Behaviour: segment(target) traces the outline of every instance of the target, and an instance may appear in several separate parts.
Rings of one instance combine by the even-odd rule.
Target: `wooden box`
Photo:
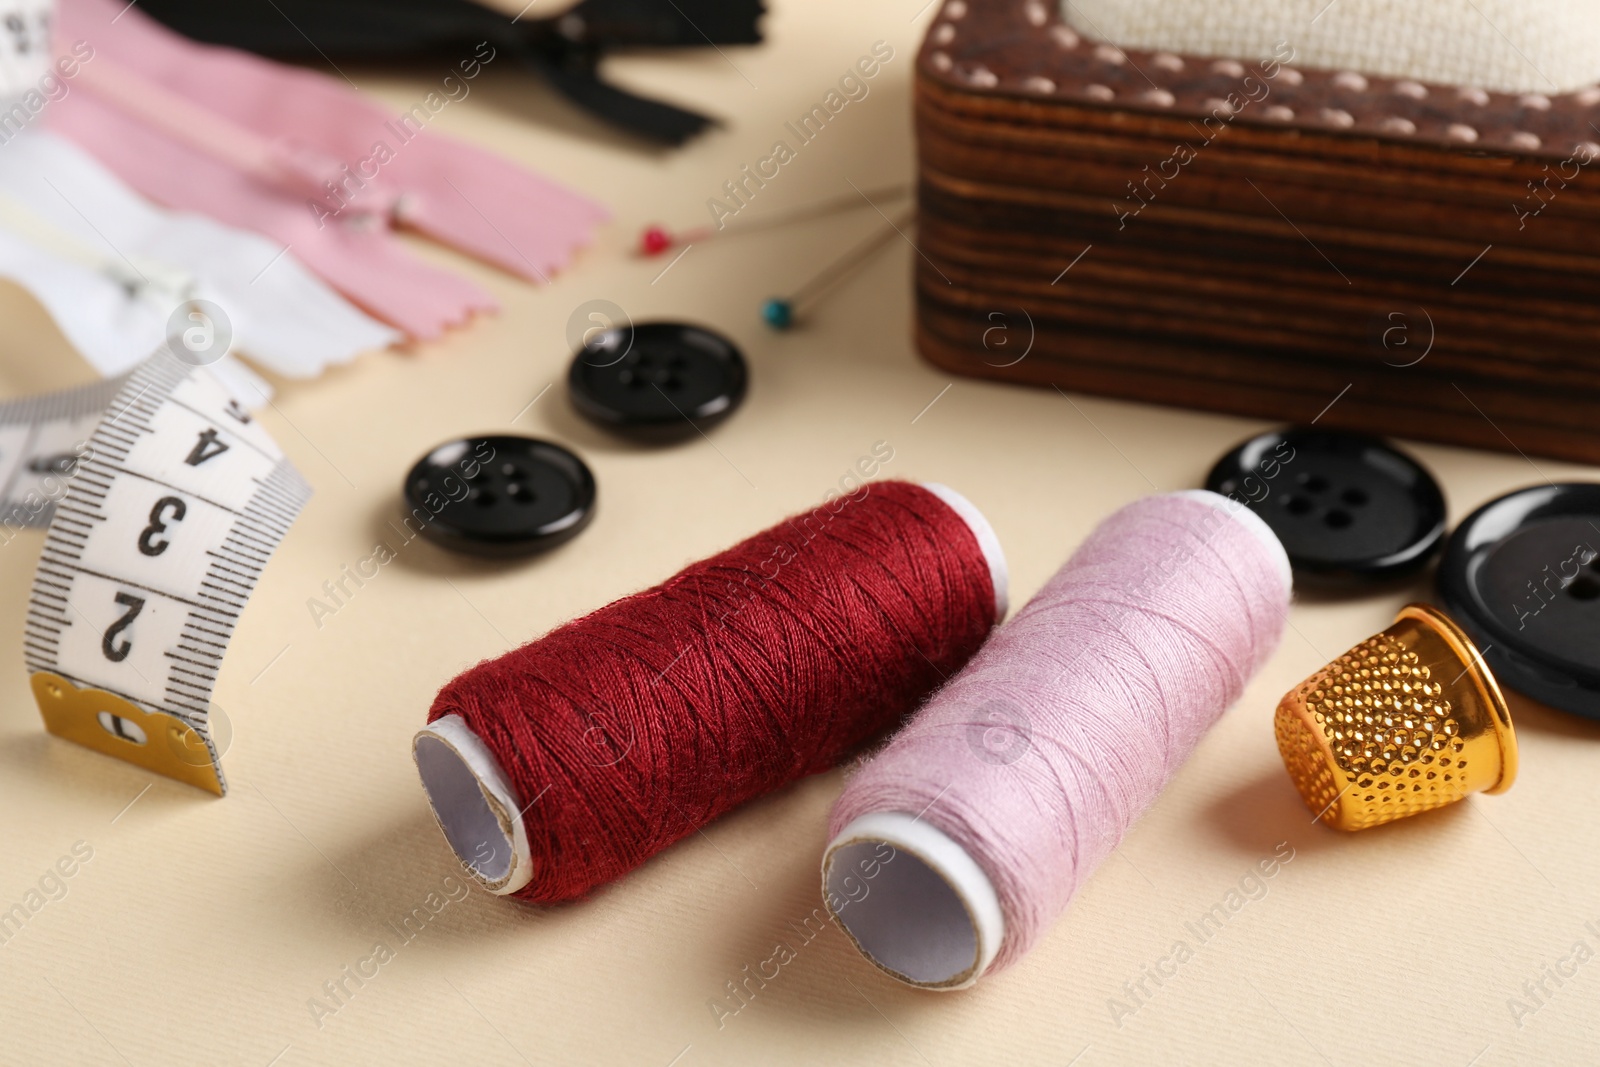
[[[1287,44],[1276,55],[1220,59],[1122,50],[1081,37],[1041,0],[946,0],[919,54],[916,82],[919,194],[916,336],[925,358],[952,371],[1149,401],[1600,463],[1600,88],[1552,96],[1502,94],[1345,72],[1297,69]]]

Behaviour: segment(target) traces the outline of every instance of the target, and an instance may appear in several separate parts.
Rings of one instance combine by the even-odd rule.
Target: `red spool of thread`
[[[1005,610],[1006,572],[998,541],[977,508],[944,486],[884,481],[802,514],[689,568],[653,589],[624,598],[499,658],[478,664],[442,688],[414,742],[414,756],[436,818],[455,852],[489,890],[544,904],[571,900],[613,880],[747,800],[829,768],[893,728],[975,652]]]

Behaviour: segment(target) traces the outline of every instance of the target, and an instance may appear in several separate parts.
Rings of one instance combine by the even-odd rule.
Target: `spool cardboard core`
[[[531,881],[532,867],[525,829],[521,820],[522,804],[494,757],[458,715],[448,715],[428,725],[414,737],[414,758],[434,815],[454,852],[473,876],[494,894],[510,894]]]
[[[529,884],[533,874],[532,860],[522,816],[526,802],[521,799],[489,749],[458,715],[447,715],[429,724],[414,736],[413,755],[436,820],[463,865],[486,888],[497,895],[508,895]],[[980,511],[956,491],[934,482],[922,486],[950,507],[969,526],[986,560],[994,589],[997,622],[1008,607],[1008,569],[998,538]]]
[[[851,822],[828,847],[823,860],[823,893],[830,912],[866,958],[899,980],[923,988],[945,990],[969,987],[989,967],[1003,939],[1004,924],[998,898],[988,878],[962,847],[940,831],[908,813],[888,812],[865,815]]]

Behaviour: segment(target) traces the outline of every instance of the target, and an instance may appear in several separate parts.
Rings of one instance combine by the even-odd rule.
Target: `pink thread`
[[[919,817],[960,844],[989,878],[1001,903],[1006,933],[990,971],[1009,966],[1027,952],[1163,787],[1276,646],[1286,619],[1291,588],[1281,559],[1241,521],[1198,499],[1170,494],[1138,500],[1106,519],[1044,588],[848,783],[831,816],[830,837],[866,813],[899,812]]]

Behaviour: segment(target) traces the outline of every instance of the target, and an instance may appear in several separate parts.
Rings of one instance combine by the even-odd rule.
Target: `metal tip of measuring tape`
[[[40,671],[31,676],[31,684],[48,732],[85,747],[221,796],[226,795],[226,785],[215,752],[194,728],[172,715],[142,709],[118,695],[98,689],[76,687],[72,682],[52,672]]]

